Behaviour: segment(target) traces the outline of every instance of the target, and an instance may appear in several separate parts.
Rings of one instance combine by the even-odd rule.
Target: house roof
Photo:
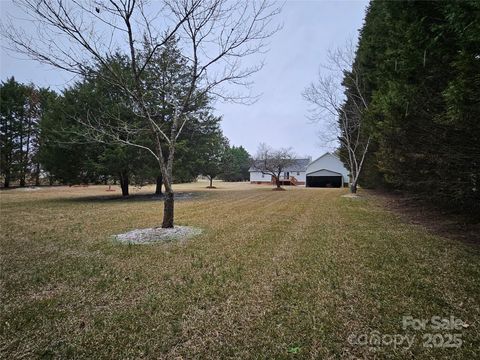
[[[325,153],[324,154],[320,156],[316,159],[310,162],[310,164],[315,162],[328,155],[329,155],[338,159],[339,160],[341,159],[334,153],[327,152]]]
[[[306,158],[308,159],[293,159],[293,163],[289,166],[282,170],[282,171],[291,172],[305,172],[309,163],[310,163],[310,159]],[[262,161],[260,160],[256,160],[253,165],[249,168],[249,172],[252,172],[261,171],[259,168]],[[258,164],[258,167],[255,166]]]

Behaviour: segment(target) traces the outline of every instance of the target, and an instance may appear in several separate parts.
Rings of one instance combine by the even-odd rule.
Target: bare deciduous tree
[[[316,81],[311,83],[304,91],[302,95],[307,101],[313,105],[309,119],[323,123],[322,135],[326,138],[338,140],[346,154],[340,154],[348,165],[350,173],[350,189],[353,194],[357,191],[358,181],[371,139],[370,135],[365,136],[364,131],[365,124],[364,115],[368,107],[368,103],[362,79],[363,75],[361,70],[354,60],[355,48],[350,41],[343,49],[339,48],[329,52],[327,64],[322,66]]]
[[[99,67],[108,70],[101,73],[105,81],[120,89],[128,96],[137,115],[142,119],[141,126],[115,121],[119,126],[112,126],[108,119],[79,119],[93,139],[139,147],[149,152],[157,160],[165,189],[164,213],[162,227],[174,227],[174,194],[172,186],[172,172],[177,141],[187,121],[196,116],[191,105],[202,98],[218,98],[222,100],[249,103],[253,98],[251,94],[233,93],[224,85],[237,85],[249,88],[249,77],[261,69],[262,64],[248,67],[242,66],[242,59],[266,51],[266,40],[279,29],[273,22],[280,9],[266,1],[192,0],[167,0],[152,3],[142,0],[95,0],[88,2],[81,0],[16,0],[18,4],[36,25],[36,35],[28,34],[19,26],[12,23],[3,25],[1,31],[11,45],[12,50],[39,61],[81,76],[91,75]],[[175,87],[149,86],[144,76],[161,51],[172,38],[178,39],[180,53],[188,73],[188,85],[180,91]],[[151,101],[149,95],[153,88],[161,93],[163,100],[171,105],[173,115],[167,119],[160,116],[157,104]],[[126,57],[130,71],[128,75],[112,66],[109,60],[119,53]],[[149,146],[135,140],[139,132],[148,132],[153,145]]]
[[[252,164],[252,167],[264,174],[271,175],[275,182],[277,190],[281,188],[281,183],[280,178],[283,171],[294,163],[295,159],[295,155],[290,148],[284,148],[276,150],[265,144],[260,144]]]

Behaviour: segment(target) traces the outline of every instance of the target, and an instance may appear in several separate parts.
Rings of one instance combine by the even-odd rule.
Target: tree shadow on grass
[[[135,194],[127,196],[122,196],[119,194],[109,194],[107,195],[99,195],[85,196],[66,199],[63,201],[74,202],[92,202],[96,203],[123,202],[161,202],[165,199],[165,195],[145,194]],[[180,201],[197,199],[205,196],[206,195],[194,192],[176,192],[175,195],[175,201]]]

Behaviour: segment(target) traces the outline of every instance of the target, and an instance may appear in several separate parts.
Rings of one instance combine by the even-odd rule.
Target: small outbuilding
[[[347,186],[349,181],[349,173],[340,159],[335,155],[327,152],[309,164],[306,171],[306,187],[338,187]]]

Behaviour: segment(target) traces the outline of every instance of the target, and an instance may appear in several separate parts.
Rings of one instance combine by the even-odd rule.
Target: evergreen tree
[[[41,144],[39,158],[42,167],[48,174],[52,181],[58,181],[64,184],[93,183],[97,182],[103,172],[99,171],[98,159],[102,152],[102,146],[97,143],[88,141],[81,135],[83,128],[73,117],[79,113],[86,113],[86,97],[93,99],[80,82],[65,91],[54,102],[43,118],[40,124],[40,138]]]
[[[0,104],[1,124],[0,122],[1,150],[1,172],[4,179],[4,187],[8,188],[15,179],[18,168],[18,155],[20,148],[18,140],[21,126],[24,120],[25,114],[26,97],[27,90],[25,86],[20,84],[12,77],[1,83],[0,93],[1,99]]]
[[[221,178],[225,181],[235,182],[238,181],[245,181],[249,180],[249,170],[251,162],[251,157],[247,151],[241,146],[238,147],[234,146],[228,146],[225,151],[225,152],[222,164],[222,171]]]
[[[113,143],[108,136],[103,136],[95,130],[95,138],[90,132],[92,127],[96,127],[98,122],[106,123],[110,126],[118,126],[124,123],[135,123],[136,118],[126,97],[113,85],[104,81],[102,76],[97,76],[101,71],[109,71],[104,65],[94,76],[85,78],[82,82],[78,82],[64,92],[56,107],[42,124],[42,132],[44,147],[41,158],[44,166],[54,177],[64,183],[96,183],[111,177],[119,180],[123,196],[128,196],[130,179],[136,168],[142,164],[142,155],[146,155],[137,148],[130,147],[119,143]],[[107,66],[120,68],[125,66],[121,57],[112,58]],[[142,133],[140,128],[137,133],[126,132],[117,134],[122,138],[127,139],[132,136],[140,137]]]
[[[199,172],[210,180],[209,188],[213,188],[213,179],[222,173],[222,166],[224,159],[226,150],[228,146],[228,140],[223,135],[220,129],[218,127],[217,131],[211,133],[206,136],[201,147],[197,148],[199,152]]]
[[[4,182],[4,187],[9,187],[13,181],[18,181],[18,184],[23,187],[32,177],[35,181],[35,184],[39,186],[40,168],[38,160],[39,142],[39,124],[43,115],[49,104],[48,98],[55,96],[53,92],[47,89],[38,89],[31,85],[19,84],[13,77],[4,82],[0,86],[1,99],[0,103],[1,111],[0,129],[1,157],[1,170]]]
[[[361,33],[355,62],[361,67],[366,80],[364,86],[368,94],[370,104],[368,112],[364,115],[368,125],[367,134],[372,136],[372,143],[360,183],[365,186],[383,186],[416,193],[423,197],[456,209],[467,210],[478,209],[480,202],[480,167],[478,163],[480,128],[478,120],[480,113],[480,57],[478,53],[480,46],[480,23],[478,19],[480,4],[474,1],[454,2],[394,2],[374,1],[370,4]]]

